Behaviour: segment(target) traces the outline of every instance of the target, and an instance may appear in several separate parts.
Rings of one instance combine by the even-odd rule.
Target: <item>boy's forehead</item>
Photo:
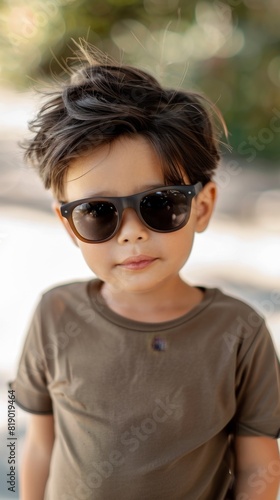
[[[105,159],[109,154],[110,148],[110,144],[102,146],[98,148],[90,148],[86,151],[83,152],[78,156],[70,161],[66,174],[66,181],[69,182],[73,181],[77,179],[81,176],[85,175],[93,169],[101,166]]]
[[[71,199],[80,196],[87,197],[96,193],[110,196],[117,195],[126,195],[130,190],[137,191],[139,186],[140,191],[164,184],[164,176],[161,160],[148,140],[140,136],[136,136],[132,138],[126,137],[119,138],[112,143],[95,148],[83,153],[78,157],[72,160],[69,165],[65,178],[65,189],[67,197]]]

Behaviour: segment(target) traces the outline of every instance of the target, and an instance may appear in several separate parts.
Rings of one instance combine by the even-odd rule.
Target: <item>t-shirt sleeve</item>
[[[41,316],[41,304],[40,302],[34,313],[26,338],[22,352],[15,380],[9,384],[11,388],[15,390],[15,396],[18,406],[27,411],[36,414],[52,414],[52,401],[48,389],[48,372],[46,356],[44,351],[43,328]]]
[[[274,438],[280,438],[280,367],[276,352],[270,335],[263,321],[255,336],[249,334],[240,351],[240,355],[237,368],[236,391],[237,408],[235,424],[235,431],[237,435],[261,436],[265,435]]]

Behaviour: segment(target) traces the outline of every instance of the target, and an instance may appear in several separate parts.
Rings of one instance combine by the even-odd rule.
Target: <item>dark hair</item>
[[[61,84],[59,90],[47,94],[47,100],[34,120],[30,122],[29,129],[36,135],[25,144],[25,159],[33,165],[40,175],[46,188],[51,188],[58,198],[63,197],[63,179],[71,160],[99,146],[110,143],[119,137],[139,134],[147,139],[154,147],[161,160],[166,184],[182,183],[182,170],[185,171],[192,184],[200,180],[204,185],[211,180],[219,160],[218,139],[212,119],[213,114],[217,115],[225,130],[225,126],[221,115],[214,105],[201,95],[196,93],[172,89],[164,89],[154,77],[139,69],[124,65],[86,62],[75,72],[67,83]]]

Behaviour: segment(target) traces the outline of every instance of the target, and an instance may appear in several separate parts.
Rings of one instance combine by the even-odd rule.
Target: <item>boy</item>
[[[31,126],[35,135],[29,144],[25,157],[38,169],[46,188],[53,189],[55,211],[97,279],[59,286],[43,294],[30,327],[13,387],[18,405],[32,413],[21,474],[21,500],[141,500],[219,500],[233,498],[240,500],[276,500],[280,471],[277,441],[280,425],[279,366],[270,336],[262,319],[250,307],[218,290],[192,286],[182,280],[179,273],[190,254],[195,233],[206,229],[214,207],[216,188],[212,178],[219,160],[217,141],[204,98],[189,92],[163,89],[153,77],[140,70],[126,66],[89,63],[82,67],[63,88],[50,96]]]

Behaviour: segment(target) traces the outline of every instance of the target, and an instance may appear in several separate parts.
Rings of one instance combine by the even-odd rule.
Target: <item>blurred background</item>
[[[221,166],[216,178],[219,190],[219,200],[209,230],[197,236],[193,253],[182,274],[193,283],[219,287],[253,305],[267,320],[276,348],[280,352],[280,167],[279,163],[280,135],[280,6],[279,0],[226,0],[222,1],[158,0],[0,0],[0,132],[0,264],[1,268],[0,365],[0,440],[1,447],[0,470],[0,499],[18,498],[17,493],[8,493],[6,479],[7,457],[6,449],[7,401],[6,382],[14,376],[26,329],[34,307],[41,292],[56,283],[87,278],[91,276],[79,253],[52,214],[50,193],[45,192],[35,174],[24,165],[18,142],[28,135],[26,122],[33,117],[40,99],[33,89],[48,86],[50,81],[65,78],[64,69],[72,60],[74,47],[73,40],[83,38],[116,60],[135,65],[152,73],[166,86],[185,88],[205,93],[221,110],[227,123],[232,153],[223,148]],[[18,410],[18,461],[21,454],[21,438],[25,427],[26,415]]]

